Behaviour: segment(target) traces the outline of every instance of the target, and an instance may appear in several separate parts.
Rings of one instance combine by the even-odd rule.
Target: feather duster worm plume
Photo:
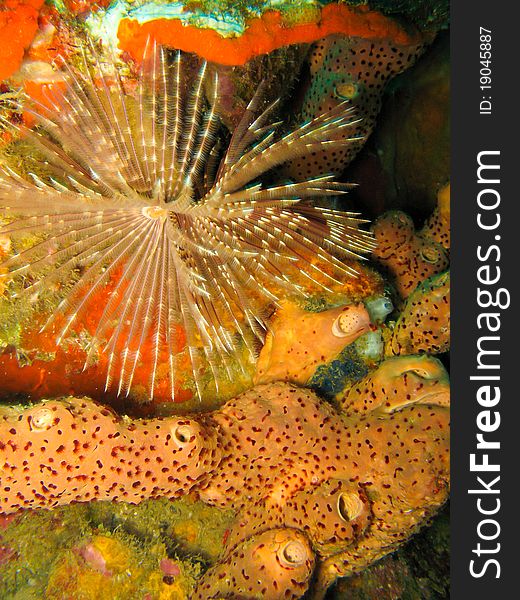
[[[216,91],[208,103],[204,93],[207,66],[203,64],[188,93],[183,57],[149,43],[134,93],[125,89],[114,60],[103,60],[91,49],[84,49],[81,69],[62,63],[65,93],[49,99],[50,109],[38,105],[33,111],[39,127],[22,132],[43,156],[48,176],[22,175],[5,165],[0,167],[0,207],[10,222],[0,228],[0,235],[36,235],[37,241],[5,260],[3,278],[21,282],[22,294],[34,295],[61,286],[61,297],[44,327],[58,328],[58,345],[79,324],[103,288],[112,287],[89,342],[87,365],[96,360],[99,350],[108,356],[107,387],[113,383],[120,393],[130,391],[137,364],[145,359],[150,369],[149,397],[154,398],[160,368],[168,364],[172,398],[175,393],[176,360],[179,350],[176,338],[182,331],[199,395],[209,375],[217,382],[255,356],[256,339],[264,340],[266,303],[277,303],[284,294],[305,293],[305,281],[326,284],[345,276],[357,276],[352,262],[375,247],[371,234],[359,228],[359,215],[314,207],[309,201],[346,192],[348,186],[326,175],[300,182],[264,186],[260,179],[276,166],[308,153],[348,143],[349,127],[356,122],[346,102],[288,133],[277,134],[279,123],[271,123],[275,103],[264,105],[261,86],[250,102],[225,151],[218,153],[218,100]]]

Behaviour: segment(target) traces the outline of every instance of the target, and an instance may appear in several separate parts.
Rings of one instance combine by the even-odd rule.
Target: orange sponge
[[[157,19],[141,24],[137,20],[123,19],[118,28],[119,47],[130,54],[134,60],[140,61],[147,41],[150,37],[160,44],[189,52],[193,52],[209,61],[227,65],[242,65],[255,56],[271,52],[275,49],[298,43],[311,43],[330,34],[340,34],[371,39],[392,39],[397,43],[405,45],[418,42],[417,34],[408,34],[399,24],[376,11],[369,10],[367,6],[352,7],[333,3],[322,8],[318,21],[289,25],[285,25],[282,14],[278,11],[267,11],[261,16],[250,20],[244,33],[237,37],[224,37],[214,30],[184,25],[180,20],[170,19]]]
[[[0,45],[0,80],[6,79],[18,70],[22,61],[25,51],[32,41],[38,28],[38,17],[39,11],[45,0],[4,0],[0,9],[0,39],[9,41]]]

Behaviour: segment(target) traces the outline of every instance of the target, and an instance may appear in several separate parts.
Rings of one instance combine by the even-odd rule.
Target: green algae
[[[20,337],[22,329],[21,325],[20,310],[4,297],[0,297],[0,349],[3,349],[7,347],[19,347]]]
[[[187,10],[191,10],[208,14],[227,16],[236,15],[236,16],[245,17],[256,15],[264,11],[269,4],[266,0],[187,0],[184,4]]]
[[[88,517],[91,522],[101,524],[108,530],[124,530],[129,535],[149,543],[162,541],[170,551],[175,551],[181,554],[195,554],[207,561],[214,561],[222,551],[225,532],[233,522],[235,513],[209,506],[188,496],[174,501],[165,499],[149,500],[137,505],[122,503],[97,502],[88,504]]]
[[[104,585],[109,586],[112,599],[144,596],[148,592],[154,597],[169,598],[186,597],[205,568],[216,560],[222,551],[224,537],[234,518],[234,513],[205,505],[189,497],[177,501],[149,500],[137,505],[102,502],[69,505],[51,510],[30,511],[16,517],[0,534],[0,546],[9,552],[0,572],[0,598],[7,600],[39,598],[61,599],[66,585],[71,593],[85,587]],[[107,565],[116,564],[111,582],[99,578],[99,574],[81,558],[79,550],[92,540],[113,540],[111,545],[112,559],[108,556]],[[174,583],[181,591],[165,586],[159,566],[161,560],[167,557],[180,565],[182,578]],[[93,591],[87,598],[93,600],[98,597]]]
[[[30,512],[16,518],[1,534],[2,545],[15,553],[16,558],[12,558],[2,565],[0,577],[0,597],[6,599],[21,597],[42,597],[47,583],[48,575],[57,557],[57,551],[71,548],[89,533],[88,522],[84,519],[85,506],[75,505],[66,510]]]

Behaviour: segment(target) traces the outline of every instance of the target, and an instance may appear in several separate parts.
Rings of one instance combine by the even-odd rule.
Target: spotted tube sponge
[[[295,529],[274,529],[263,533],[256,537],[248,539],[226,558],[207,573],[193,594],[193,600],[210,600],[224,598],[246,598],[250,600],[276,600],[283,598],[288,600],[301,598],[308,589],[315,562],[314,554],[306,536]]]
[[[308,537],[319,556],[328,556],[344,548],[366,533],[372,517],[370,503],[364,489],[356,483],[340,479],[329,479],[318,485],[306,487],[293,495],[281,510],[276,500],[258,502],[240,513],[239,522],[231,531],[227,540],[227,548],[233,548],[239,544],[241,540],[257,535],[272,528],[287,527],[303,530]]]
[[[295,304],[286,302],[271,321],[265,344],[258,359],[254,383],[266,383],[279,380],[303,384],[308,381],[319,366],[328,362],[338,355],[343,348],[371,329],[370,315],[362,303],[355,305],[346,305],[316,313],[303,310]]]
[[[451,242],[450,229],[450,185],[449,183],[440,189],[437,195],[437,204],[434,210],[430,216],[426,221],[421,231],[422,236],[433,240],[442,246],[445,250],[449,251]]]
[[[338,399],[345,415],[349,416],[377,411],[382,413],[412,404],[429,404],[433,403],[442,406],[449,406],[450,396],[449,376],[441,362],[434,357],[424,356],[402,356],[386,359],[374,370],[340,395]]]
[[[373,252],[374,259],[387,269],[400,296],[405,299],[410,295],[420,282],[447,269],[449,265],[449,259],[446,249],[432,237],[416,231],[411,217],[400,211],[389,211],[381,216],[373,225],[373,231],[378,243],[377,247]]]
[[[137,503],[144,499],[164,496],[174,498],[185,494],[208,478],[220,461],[221,451],[218,446],[218,433],[205,419],[175,418],[132,421],[118,418],[108,409],[88,400],[70,398],[66,400],[44,402],[27,409],[0,408],[0,490],[0,512],[12,512],[22,508],[52,507],[78,501],[107,500]]]
[[[450,347],[450,271],[429,278],[418,285],[414,291],[408,298],[394,329],[387,352],[394,355],[422,353],[438,354],[448,351]]]
[[[424,525],[447,499],[449,484],[449,393],[425,395],[421,377],[416,385],[407,374],[420,365],[406,367],[407,356],[383,364],[391,384],[374,386],[376,399],[363,410],[353,411],[346,402],[344,415],[310,391],[283,383],[263,384],[241,394],[210,415],[146,420],[115,417],[111,412],[86,399],[50,401],[26,408],[4,408],[0,418],[0,512],[10,513],[22,508],[52,507],[73,502],[98,499],[133,502],[158,496],[174,497],[193,492],[205,503],[233,510],[236,515],[220,560],[201,577],[194,598],[298,598],[309,589],[318,598],[336,578],[361,570],[396,547]],[[393,368],[398,362],[406,368]]]
[[[417,57],[423,50],[424,42],[408,40],[402,44],[390,38],[368,39],[353,36],[331,35],[314,43],[308,58],[310,76],[309,83],[302,102],[301,116],[304,120],[309,119],[346,101],[352,106],[358,119],[349,133],[348,142],[332,151],[318,150],[307,157],[299,157],[288,165],[287,172],[294,177],[311,176],[324,172],[341,174],[359,151],[372,131],[382,103],[383,92],[387,83],[395,76],[413,64]]]

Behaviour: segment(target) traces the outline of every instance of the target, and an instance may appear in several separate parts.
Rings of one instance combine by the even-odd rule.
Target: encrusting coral
[[[1,483],[0,506],[3,512],[99,499],[134,502],[157,496],[175,497],[195,490],[202,501],[236,511],[237,520],[229,535],[222,560],[199,581],[195,598],[216,598],[229,591],[252,598],[299,597],[308,586],[317,560],[315,594],[320,595],[337,576],[356,572],[396,547],[428,520],[447,497],[449,474],[448,394],[444,370],[440,368],[433,374],[439,381],[435,394],[424,397],[421,386],[407,385],[408,370],[390,368],[384,380],[384,410],[351,411],[348,398],[344,403],[346,416],[340,415],[309,391],[281,383],[258,386],[227,403],[221,410],[201,417],[156,418],[144,421],[121,418],[89,400],[71,399],[45,402],[29,408],[3,408],[0,426]],[[404,406],[401,393],[392,394],[404,386],[409,395]],[[278,572],[280,588],[272,587],[272,576]],[[262,560],[242,561],[245,556],[262,556]],[[311,507],[320,513],[310,518]],[[406,363],[407,357],[392,359]],[[273,540],[284,540],[282,547]]]

